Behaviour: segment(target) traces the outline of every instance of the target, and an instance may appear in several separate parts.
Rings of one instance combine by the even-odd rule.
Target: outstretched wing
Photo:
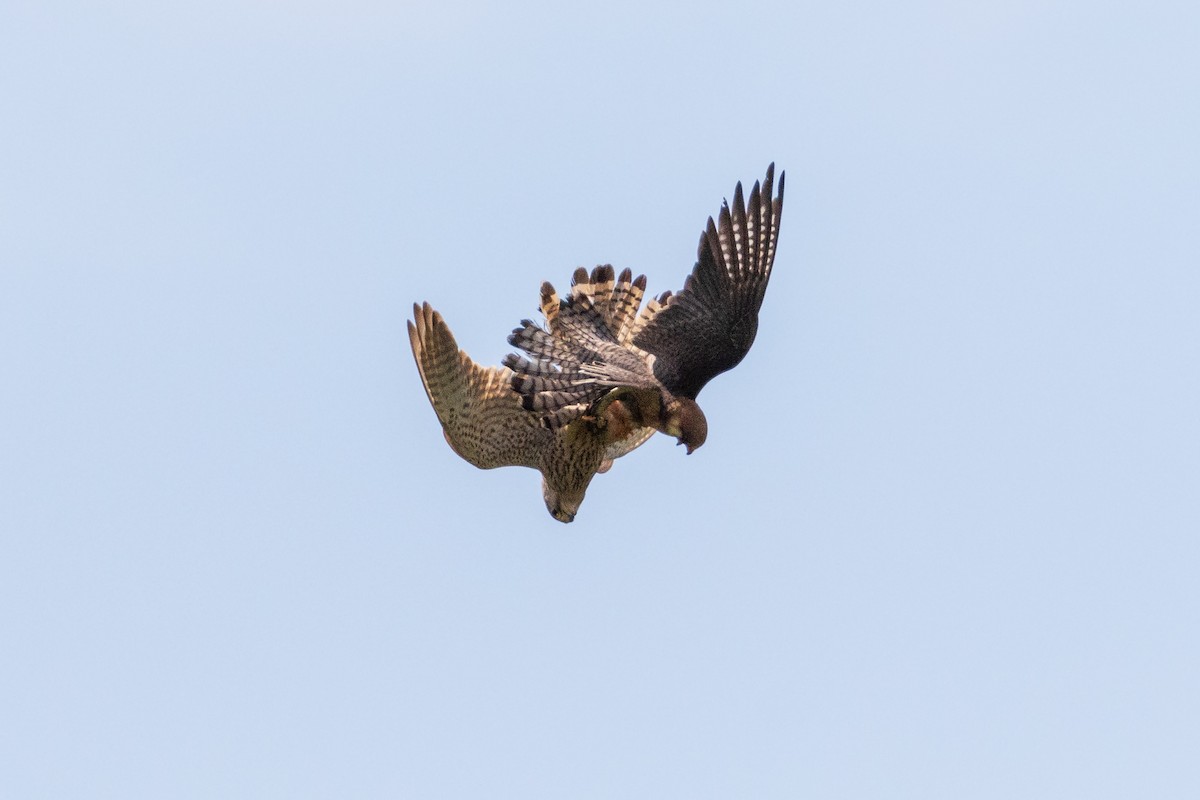
[[[697,262],[682,291],[675,294],[667,293],[648,303],[637,323],[632,344],[656,356],[653,373],[672,394],[694,399],[709,379],[738,365],[750,348],[757,332],[758,316],[774,261],[783,200],[784,176],[781,172],[777,197],[772,192],[774,164],[769,165],[762,187],[756,182],[750,193],[748,204],[744,203],[741,183],[737,184],[732,205],[724,204],[716,223],[709,217],[706,231],[700,237]]]
[[[459,349],[451,332],[440,314],[427,303],[419,306],[414,303],[414,320],[407,324],[415,360],[428,396],[441,423],[448,443],[462,458],[482,469],[513,465],[538,467],[541,454],[553,435],[540,421],[539,416],[522,408],[521,397],[511,388],[512,372],[506,369],[488,368],[477,364]]]

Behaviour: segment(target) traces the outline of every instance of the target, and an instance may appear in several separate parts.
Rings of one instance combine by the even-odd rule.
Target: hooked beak
[[[694,447],[688,446],[686,452],[687,455],[690,455],[695,449]],[[677,446],[681,446],[685,445],[685,442],[681,440],[677,441]]]

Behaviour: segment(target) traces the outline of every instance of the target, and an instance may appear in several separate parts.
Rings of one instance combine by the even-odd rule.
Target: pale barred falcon
[[[646,279],[626,269],[618,277],[609,265],[575,272],[570,296],[561,301],[550,283],[542,284],[541,304],[546,330],[525,319],[508,340],[532,358],[509,355],[501,368],[480,366],[459,349],[443,318],[427,304],[414,305],[414,319],[408,327],[417,366],[448,443],[464,459],[482,469],[513,465],[533,467],[542,473],[545,504],[555,520],[572,522],[592,478],[660,431],[676,438],[689,454],[705,442],[708,422],[694,399],[711,378],[739,364],[755,339],[761,306],[775,257],[784,188],[783,174],[773,195],[773,163],[761,187],[756,182],[745,203],[741,183],[700,237],[697,262],[680,293],[665,292],[641,307]]]

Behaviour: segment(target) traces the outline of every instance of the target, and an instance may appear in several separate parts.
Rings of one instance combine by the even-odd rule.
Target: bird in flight
[[[562,300],[549,282],[541,286],[541,309],[546,321],[545,329],[525,319],[508,340],[527,355],[506,356],[503,367],[481,367],[460,350],[444,318],[427,303],[414,306],[414,318],[407,327],[420,376],[452,450],[477,467],[526,466],[541,471],[545,504],[555,520],[573,521],[592,478],[661,430],[693,453],[707,438],[707,419],[695,401],[700,391],[713,377],[738,365],[749,350],[757,333],[758,316],[774,262],[783,200],[784,174],[775,190],[773,163],[761,185],[756,182],[746,198],[737,183],[732,202],[723,204],[716,220],[710,217],[699,242],[697,260],[681,291],[664,293],[642,305],[647,280],[624,269],[618,277],[610,265],[575,270],[570,295]]]

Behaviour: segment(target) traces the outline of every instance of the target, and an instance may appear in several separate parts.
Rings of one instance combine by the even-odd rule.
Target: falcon
[[[562,300],[549,282],[540,287],[545,329],[525,319],[508,339],[527,356],[509,355],[501,368],[479,366],[460,350],[441,316],[427,304],[414,306],[414,320],[407,325],[421,379],[452,450],[481,469],[512,465],[534,467],[542,473],[546,508],[559,522],[573,521],[592,478],[660,431],[674,438],[691,453],[706,441],[708,425],[695,397],[712,378],[738,365],[749,351],[758,330],[758,316],[774,261],[783,199],[784,177],[781,172],[776,195],[773,163],[761,185],[756,182],[746,199],[738,182],[731,203],[724,203],[715,222],[710,216],[699,242],[697,260],[681,291],[665,292],[641,306],[647,279],[626,269],[618,277],[610,265],[575,272],[570,294]]]
[[[527,409],[541,412],[549,428],[582,416],[603,421],[616,414],[639,435],[645,427],[674,437],[692,454],[707,438],[707,419],[695,401],[701,389],[715,376],[736,366],[745,357],[756,336],[759,312],[773,265],[785,183],[781,174],[777,196],[772,196],[774,164],[769,167],[762,186],[755,183],[746,202],[739,182],[732,205],[725,202],[715,223],[711,217],[699,243],[697,262],[680,293],[666,292],[648,303],[631,326],[617,331],[608,324],[608,306],[627,298],[628,270],[614,286],[612,267],[597,267],[590,276],[582,269],[576,271],[571,296],[560,301],[551,283],[542,285],[542,309],[548,332],[526,319],[510,336],[509,342],[532,356],[532,360],[511,354],[504,363],[514,371],[513,385]],[[631,286],[645,288],[645,276],[639,276]]]

